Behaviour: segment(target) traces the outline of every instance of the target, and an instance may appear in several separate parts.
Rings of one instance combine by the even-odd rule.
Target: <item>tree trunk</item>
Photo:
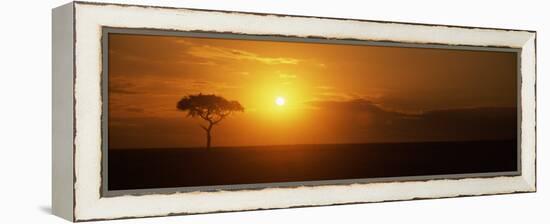
[[[213,125],[211,122],[206,130],[206,149],[210,149],[211,145],[211,132]]]
[[[210,131],[207,131],[207,137],[206,142],[207,140],[206,145],[206,149],[210,149],[211,145],[211,135]]]

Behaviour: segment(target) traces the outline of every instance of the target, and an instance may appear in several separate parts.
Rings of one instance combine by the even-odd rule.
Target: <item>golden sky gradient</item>
[[[109,34],[109,148],[201,147],[204,143],[204,132],[199,126],[201,119],[186,117],[186,113],[176,110],[177,101],[188,94],[214,94],[238,101],[245,107],[245,112],[232,115],[213,129],[213,146],[346,143],[491,139],[509,138],[514,136],[516,117],[516,53],[433,49],[264,41],[136,35],[132,34]],[[276,104],[276,98],[284,98],[284,105]]]

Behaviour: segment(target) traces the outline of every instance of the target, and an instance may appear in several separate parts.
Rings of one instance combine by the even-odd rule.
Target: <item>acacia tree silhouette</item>
[[[199,117],[208,122],[208,126],[200,125],[202,129],[206,130],[206,148],[209,149],[211,145],[211,134],[213,126],[217,124],[230,115],[234,112],[244,112],[244,107],[237,101],[230,101],[220,96],[213,95],[204,95],[200,93],[197,95],[189,95],[181,99],[177,104],[177,109],[183,111],[187,111],[187,117]]]

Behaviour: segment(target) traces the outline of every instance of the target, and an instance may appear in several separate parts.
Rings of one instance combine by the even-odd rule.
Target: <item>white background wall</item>
[[[548,185],[550,180],[549,135],[549,102],[550,90],[548,78],[550,51],[550,5],[545,5],[546,1],[486,1],[472,0],[450,1],[395,0],[359,1],[337,0],[332,1],[278,0],[175,1],[131,0],[121,1],[111,0],[120,3],[147,4],[182,7],[287,14],[379,20],[537,30],[538,34],[537,52],[538,60],[538,150],[538,193],[383,203],[247,212],[109,221],[111,223],[225,223],[363,223],[367,222],[428,223],[549,223],[550,189]],[[62,223],[66,221],[52,215],[50,206],[51,174],[51,8],[64,4],[66,0],[34,1],[3,1],[0,6],[0,106],[0,223]]]

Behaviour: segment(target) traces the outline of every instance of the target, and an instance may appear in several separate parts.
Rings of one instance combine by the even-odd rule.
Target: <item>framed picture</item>
[[[55,214],[72,221],[79,221],[313,206],[528,192],[536,192],[535,149],[536,128],[535,91],[536,68],[534,31],[387,22],[140,6],[75,2],[53,9],[53,210]]]

